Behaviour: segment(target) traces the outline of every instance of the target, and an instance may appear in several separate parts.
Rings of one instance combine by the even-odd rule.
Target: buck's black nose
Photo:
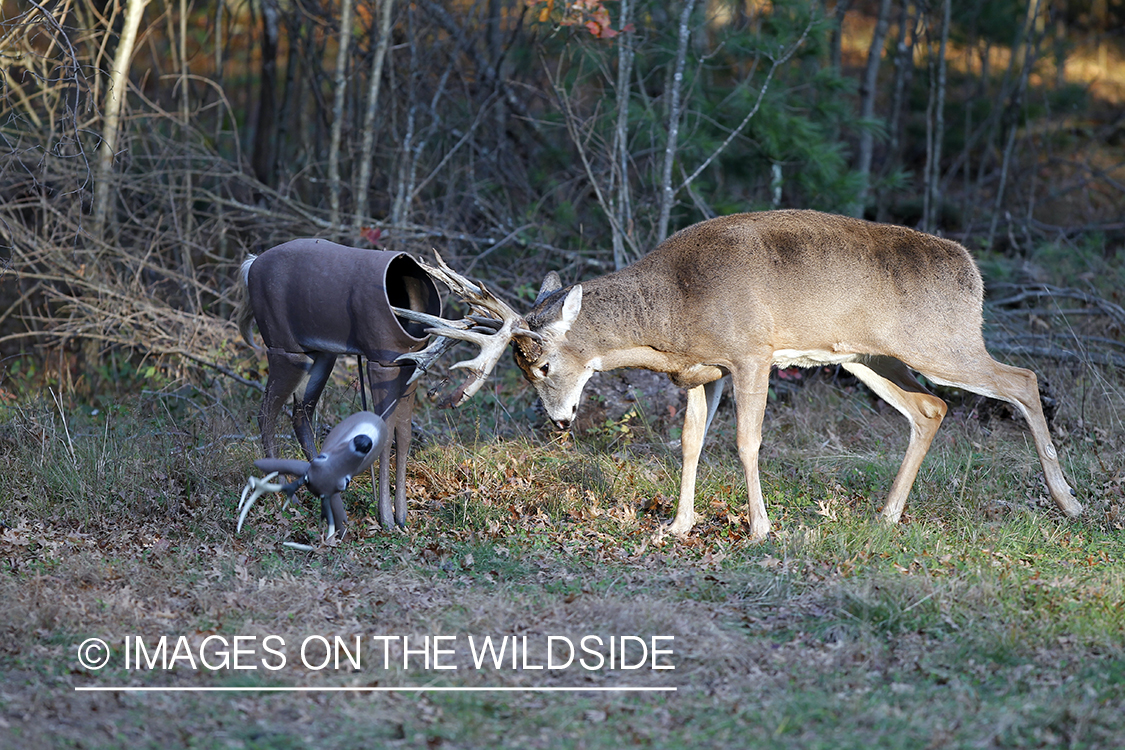
[[[567,419],[562,419],[554,421],[555,425],[561,430],[567,430],[570,426],[573,420]]]

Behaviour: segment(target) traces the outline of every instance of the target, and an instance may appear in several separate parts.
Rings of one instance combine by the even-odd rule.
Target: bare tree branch
[[[548,76],[564,115],[564,122],[571,141],[577,150],[589,183],[593,189],[600,207],[610,223],[613,232],[620,235],[629,246],[630,252],[639,254],[639,250],[633,237],[625,232],[625,228],[621,226],[611,200],[604,192],[600,181],[595,174],[585,146],[585,139],[579,129],[578,117],[574,111],[569,97],[558,82],[558,78],[548,70]]]
[[[739,124],[733,129],[719,146],[690,174],[683,181],[675,190],[673,195],[684,189],[694,181],[741,133],[757,113],[769,88],[777,69],[786,63],[803,44],[814,25],[814,19],[810,18],[801,35],[780,57],[772,58],[772,63],[767,73],[754,104]]]
[[[1096,295],[1078,289],[1057,287],[1049,285],[1038,285],[1027,287],[1005,284],[991,286],[992,290],[1015,287],[1015,293],[999,299],[989,299],[989,305],[995,307],[1011,306],[1032,299],[1050,299],[1061,298],[1078,300],[1094,307],[1104,314],[1110,317],[1125,330],[1125,308]]]

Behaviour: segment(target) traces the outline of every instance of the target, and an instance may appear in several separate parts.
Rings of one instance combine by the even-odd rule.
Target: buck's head
[[[575,417],[583,388],[593,373],[592,361],[571,334],[572,325],[580,313],[582,304],[582,286],[576,285],[564,289],[557,274],[552,271],[544,280],[532,311],[523,317],[527,328],[538,336],[538,340],[517,334],[513,337],[515,362],[535,388],[550,419],[562,429],[566,429]]]
[[[582,310],[582,286],[576,285],[564,289],[557,274],[552,271],[544,280],[532,311],[524,317],[481,285],[452,270],[436,252],[437,266],[417,261],[431,276],[442,281],[471,307],[471,314],[462,319],[452,321],[404,308],[393,308],[398,316],[428,325],[427,332],[442,337],[424,350],[399,356],[398,361],[413,361],[417,366],[416,377],[456,340],[468,341],[481,347],[481,354],[473,359],[455,363],[450,369],[468,369],[473,375],[443,401],[443,405],[458,406],[472,396],[483,384],[510,342],[514,344],[516,363],[534,386],[551,420],[561,428],[566,429],[574,419],[583,387],[596,369],[597,360],[571,328]]]

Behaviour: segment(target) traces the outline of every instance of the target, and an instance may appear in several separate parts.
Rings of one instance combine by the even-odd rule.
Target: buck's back
[[[666,310],[665,334],[676,339],[674,348],[761,345],[779,349],[877,352],[901,348],[910,338],[949,339],[963,334],[979,340],[982,288],[980,275],[970,255],[960,244],[910,229],[806,210],[784,210],[732,215],[701,222],[675,234],[631,268],[619,274],[646,290],[637,308]]]

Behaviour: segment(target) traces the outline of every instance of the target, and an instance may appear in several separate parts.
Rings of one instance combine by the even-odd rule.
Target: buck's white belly
[[[804,367],[813,367],[825,365],[835,365],[857,360],[860,355],[852,352],[835,352],[823,350],[796,350],[784,349],[773,352],[773,364],[782,369],[795,366]]]

